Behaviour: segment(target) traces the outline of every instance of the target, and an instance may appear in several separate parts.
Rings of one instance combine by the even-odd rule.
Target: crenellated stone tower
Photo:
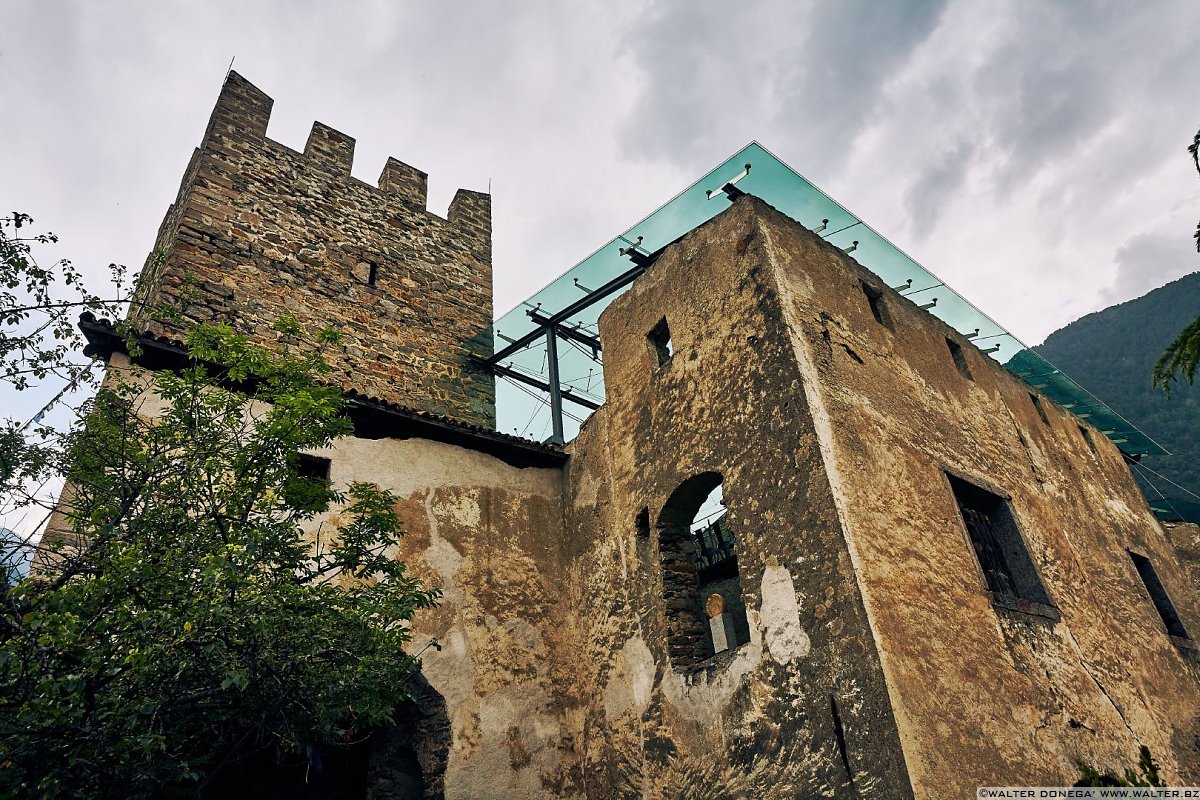
[[[317,121],[301,154],[266,137],[273,100],[234,71],[229,73],[204,135],[189,164],[176,199],[159,229],[155,253],[139,282],[139,300],[152,305],[180,305],[184,324],[223,320],[264,345],[278,338],[271,325],[284,313],[294,315],[309,331],[331,325],[341,331],[343,339],[331,361],[336,379],[346,389],[418,410],[489,428],[495,425],[495,379],[471,361],[471,354],[491,355],[492,292],[490,195],[459,189],[445,219],[427,210],[427,174],[389,157],[376,187],[351,177],[354,139]],[[144,326],[157,335],[177,336],[179,331],[159,322]]]

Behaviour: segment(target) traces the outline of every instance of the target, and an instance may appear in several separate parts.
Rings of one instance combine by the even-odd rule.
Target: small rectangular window
[[[331,461],[325,458],[299,453],[291,465],[290,474],[284,482],[282,489],[282,494],[285,501],[296,509],[311,512],[320,512],[327,509],[331,498],[330,471]]]
[[[1094,440],[1089,429],[1082,425],[1079,425],[1079,430],[1090,450],[1094,453],[1098,453]]]
[[[973,380],[973,377],[961,346],[956,342],[947,337],[946,342],[954,363],[959,372],[967,379]]]
[[[884,301],[884,294],[882,290],[872,286],[864,281],[860,282],[863,293],[866,297],[873,316],[876,322],[890,328],[892,327],[892,322],[886,305]]]
[[[299,452],[296,471],[298,476],[311,480],[328,482],[330,477],[331,460]]]
[[[665,316],[650,332],[647,337],[657,361],[657,366],[662,366],[671,360],[673,356],[673,348],[670,331]]]
[[[965,527],[988,588],[995,596],[1015,598],[1046,606],[1051,604],[1006,499],[951,475],[947,475]]]
[[[1184,639],[1190,639],[1173,604],[1149,559],[1139,554],[1129,551],[1130,556],[1146,590],[1166,629],[1170,635]]]
[[[1050,423],[1040,398],[1035,393],[1030,393],[1029,396],[1034,407],[1039,417],[1044,424],[1048,426]]]

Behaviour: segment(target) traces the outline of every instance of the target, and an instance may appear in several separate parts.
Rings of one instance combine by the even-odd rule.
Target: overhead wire
[[[560,379],[560,384],[568,386],[576,392],[598,403],[603,403],[604,399],[574,385],[575,382],[582,381],[590,378],[590,375],[581,375],[577,377],[569,379]],[[542,380],[546,380],[548,376],[544,373],[535,372],[528,368],[512,362],[505,365],[507,368],[525,375]],[[508,376],[500,375],[500,377],[513,381]],[[528,389],[522,387],[523,391],[528,391]]]
[[[568,338],[566,342],[588,358],[597,363],[602,363],[601,358],[593,354],[590,349],[586,349],[580,344],[573,340]]]
[[[859,225],[863,224],[861,220],[859,220],[836,230],[824,234],[819,238],[827,239],[834,235]]]
[[[1135,462],[1136,466],[1141,469],[1149,472],[1187,494],[1198,501],[1200,501],[1200,496],[1195,493],[1154,470],[1143,464]]]
[[[692,526],[696,526],[708,521],[709,520],[718,515],[723,515],[727,513],[728,509],[723,506],[716,509],[703,517],[692,520]]]
[[[1152,490],[1158,494],[1158,501],[1150,501],[1150,505],[1154,502],[1161,502],[1165,504],[1175,516],[1182,519],[1182,515],[1174,505],[1148,476],[1142,473],[1142,477]],[[1135,462],[1132,466],[1136,467],[1141,466]]]
[[[546,406],[550,405],[549,401],[517,381],[505,375],[499,376],[507,381],[516,388],[532,397],[540,403]],[[583,424],[584,420],[563,409],[562,414],[579,424]]]

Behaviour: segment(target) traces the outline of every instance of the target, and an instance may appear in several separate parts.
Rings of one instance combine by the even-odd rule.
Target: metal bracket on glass
[[[742,172],[724,183],[719,189],[706,191],[707,198],[711,200],[722,193],[732,201],[743,195],[745,193],[735,188],[735,184],[747,176],[751,168],[751,163],[746,163]]]
[[[820,234],[822,232],[828,227],[829,219],[822,219],[822,224],[816,228],[812,229],[812,233],[816,234]]]
[[[969,339],[973,339],[979,335],[981,329],[977,328],[971,332],[963,334],[964,338]]]
[[[914,280],[910,278],[905,281],[905,283],[890,287],[895,291],[901,292],[911,288]]]
[[[996,344],[989,348],[980,350],[984,354],[990,354],[999,351],[1002,345]]]
[[[638,236],[635,241],[627,247],[621,247],[618,251],[621,256],[627,256],[635,264],[643,267],[648,266],[651,261],[651,254],[647,253],[641,246],[643,240],[643,236]]]
[[[621,256],[627,255],[640,252],[643,239],[643,237],[639,235],[634,242],[627,247],[621,247],[618,251]]]
[[[927,310],[936,306],[939,298],[934,298],[931,302],[918,306],[919,309],[923,310]]]
[[[587,294],[591,294],[593,290],[583,285],[579,281],[576,277],[573,281],[574,286]]]
[[[859,242],[858,240],[853,240],[850,247],[844,249],[844,252],[848,254],[855,251],[857,249]]]

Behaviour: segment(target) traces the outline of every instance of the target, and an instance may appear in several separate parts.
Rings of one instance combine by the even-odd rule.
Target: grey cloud
[[[975,82],[975,96],[985,103],[988,120],[985,128],[989,142],[1004,158],[997,176],[1000,188],[1006,192],[1017,189],[1042,167],[1078,151],[1082,144],[1100,133],[1112,112],[1118,87],[1103,78],[1094,55],[1077,51],[1068,40],[1066,24],[1059,20],[1060,27],[1047,20],[1045,25],[1030,27],[1032,36],[1027,38],[1024,26],[1006,46],[995,53],[991,62],[978,71]]]
[[[905,205],[908,210],[913,234],[918,239],[928,236],[935,226],[945,205],[951,202],[964,183],[969,164],[975,152],[974,146],[970,142],[961,141],[928,167],[905,192]]]
[[[1123,302],[1140,296],[1173,280],[1200,269],[1200,260],[1185,229],[1180,231],[1143,233],[1133,237],[1120,247],[1115,256],[1117,272],[1112,284],[1103,290],[1102,297],[1110,304]]]
[[[1005,194],[1022,192],[1042,169],[1052,169],[1062,175],[1087,159],[1089,149],[1098,145],[1124,163],[1089,164],[1088,174],[1047,200],[1066,202],[1090,198],[1097,189],[1114,189],[1130,168],[1148,171],[1168,156],[1158,145],[1171,117],[1180,110],[1160,102],[1178,106],[1180,83],[1200,70],[1200,51],[1186,31],[1200,22],[1195,4],[1152,2],[1131,10],[1130,6],[1097,0],[1064,4],[1040,3],[1018,5],[1019,15],[995,32],[1002,40],[983,50],[984,60],[973,72],[970,95],[978,114],[980,139],[998,155],[994,176],[997,190]],[[1068,190],[1082,188],[1081,183],[1091,184],[1081,194]]]
[[[830,4],[775,2],[739,6],[736,15],[719,5],[671,3],[660,5],[653,19],[641,26],[629,45],[644,79],[637,104],[620,133],[626,151],[643,158],[663,158],[695,169],[711,163],[717,154],[754,138],[785,138],[812,163],[835,164],[845,158],[856,135],[873,122],[875,110],[890,78],[935,27],[945,4],[939,0],[899,4],[861,1]]]
[[[877,121],[878,104],[886,95],[889,82],[936,27],[946,4],[940,0],[923,0],[906,3],[881,3],[864,0],[820,5],[809,18],[806,42],[787,53],[782,62],[787,71],[780,83],[779,107],[773,119],[776,129],[793,132],[813,159],[844,157],[857,134]]]

